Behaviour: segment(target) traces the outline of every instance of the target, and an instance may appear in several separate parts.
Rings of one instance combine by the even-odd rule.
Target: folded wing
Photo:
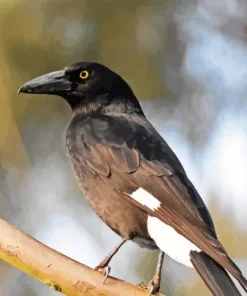
[[[84,140],[90,149],[90,159],[87,160],[90,168],[95,171],[120,194],[138,207],[144,209],[148,214],[157,218],[173,228],[179,233],[216,261],[247,287],[246,281],[243,277],[241,271],[229,257],[225,250],[217,238],[211,217],[205,205],[200,196],[188,178],[181,164],[169,146],[146,119],[142,117],[115,116],[100,115],[90,119],[84,127],[84,131],[85,135]],[[143,199],[143,201],[132,198],[132,194],[140,188],[143,188],[160,202],[156,208],[148,206]]]

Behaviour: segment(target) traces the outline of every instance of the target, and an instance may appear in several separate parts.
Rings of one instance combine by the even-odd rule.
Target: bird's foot
[[[160,282],[159,277],[158,279],[155,275],[153,278],[147,285],[142,282],[143,283],[138,284],[138,286],[149,291],[149,292],[148,296],[150,296],[158,292],[159,292],[160,288]]]
[[[160,288],[160,277],[159,277],[155,275],[152,279],[148,284],[149,290],[150,292],[148,296],[149,296],[158,292],[159,292]]]
[[[99,266],[95,267],[95,271],[96,270],[105,276],[104,281],[103,279],[103,283],[104,285],[110,273],[111,269],[111,267],[109,266],[105,266],[97,265]]]

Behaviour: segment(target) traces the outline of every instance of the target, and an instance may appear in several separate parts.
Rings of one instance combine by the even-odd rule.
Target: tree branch
[[[101,295],[114,296],[118,295],[125,296],[148,296],[148,291],[115,278],[111,277],[108,278],[105,285],[103,285],[104,276],[98,272],[50,248],[21,231],[15,228],[5,221],[0,218],[0,258],[29,275],[44,283],[57,291],[70,296],[80,296],[84,295],[91,296]],[[161,294],[155,294],[161,296]]]

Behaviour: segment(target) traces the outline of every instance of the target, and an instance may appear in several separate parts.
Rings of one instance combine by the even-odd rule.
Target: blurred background
[[[57,250],[92,267],[96,266],[120,240],[94,213],[80,194],[65,155],[64,135],[71,113],[69,106],[60,97],[23,95],[17,96],[16,91],[23,83],[36,76],[59,69],[76,61],[96,61],[104,64],[116,71],[127,80],[140,100],[146,115],[167,141],[179,157],[190,177],[210,209],[216,224],[219,238],[247,277],[247,157],[247,103],[246,99],[247,85],[247,0],[158,0],[154,1],[146,0],[0,0],[0,213],[0,217]],[[157,252],[144,250],[129,241],[112,260],[112,274],[133,283],[148,282],[154,272],[157,256]],[[168,296],[179,295],[209,295],[208,291],[193,269],[186,268],[166,257],[163,267],[162,292]],[[7,296],[53,296],[57,293],[0,261],[0,295]]]

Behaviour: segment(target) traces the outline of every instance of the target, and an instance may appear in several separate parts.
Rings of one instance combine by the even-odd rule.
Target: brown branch
[[[106,295],[111,296],[115,296],[119,295],[124,296],[148,296],[148,291],[115,278],[111,277],[108,278],[105,285],[103,283],[104,276],[98,272],[50,248],[21,231],[15,228],[5,221],[0,218],[0,258],[24,272],[49,286],[57,291],[70,296],[80,296],[84,295],[93,296],[99,295],[102,296]],[[161,294],[155,294],[161,296]]]

